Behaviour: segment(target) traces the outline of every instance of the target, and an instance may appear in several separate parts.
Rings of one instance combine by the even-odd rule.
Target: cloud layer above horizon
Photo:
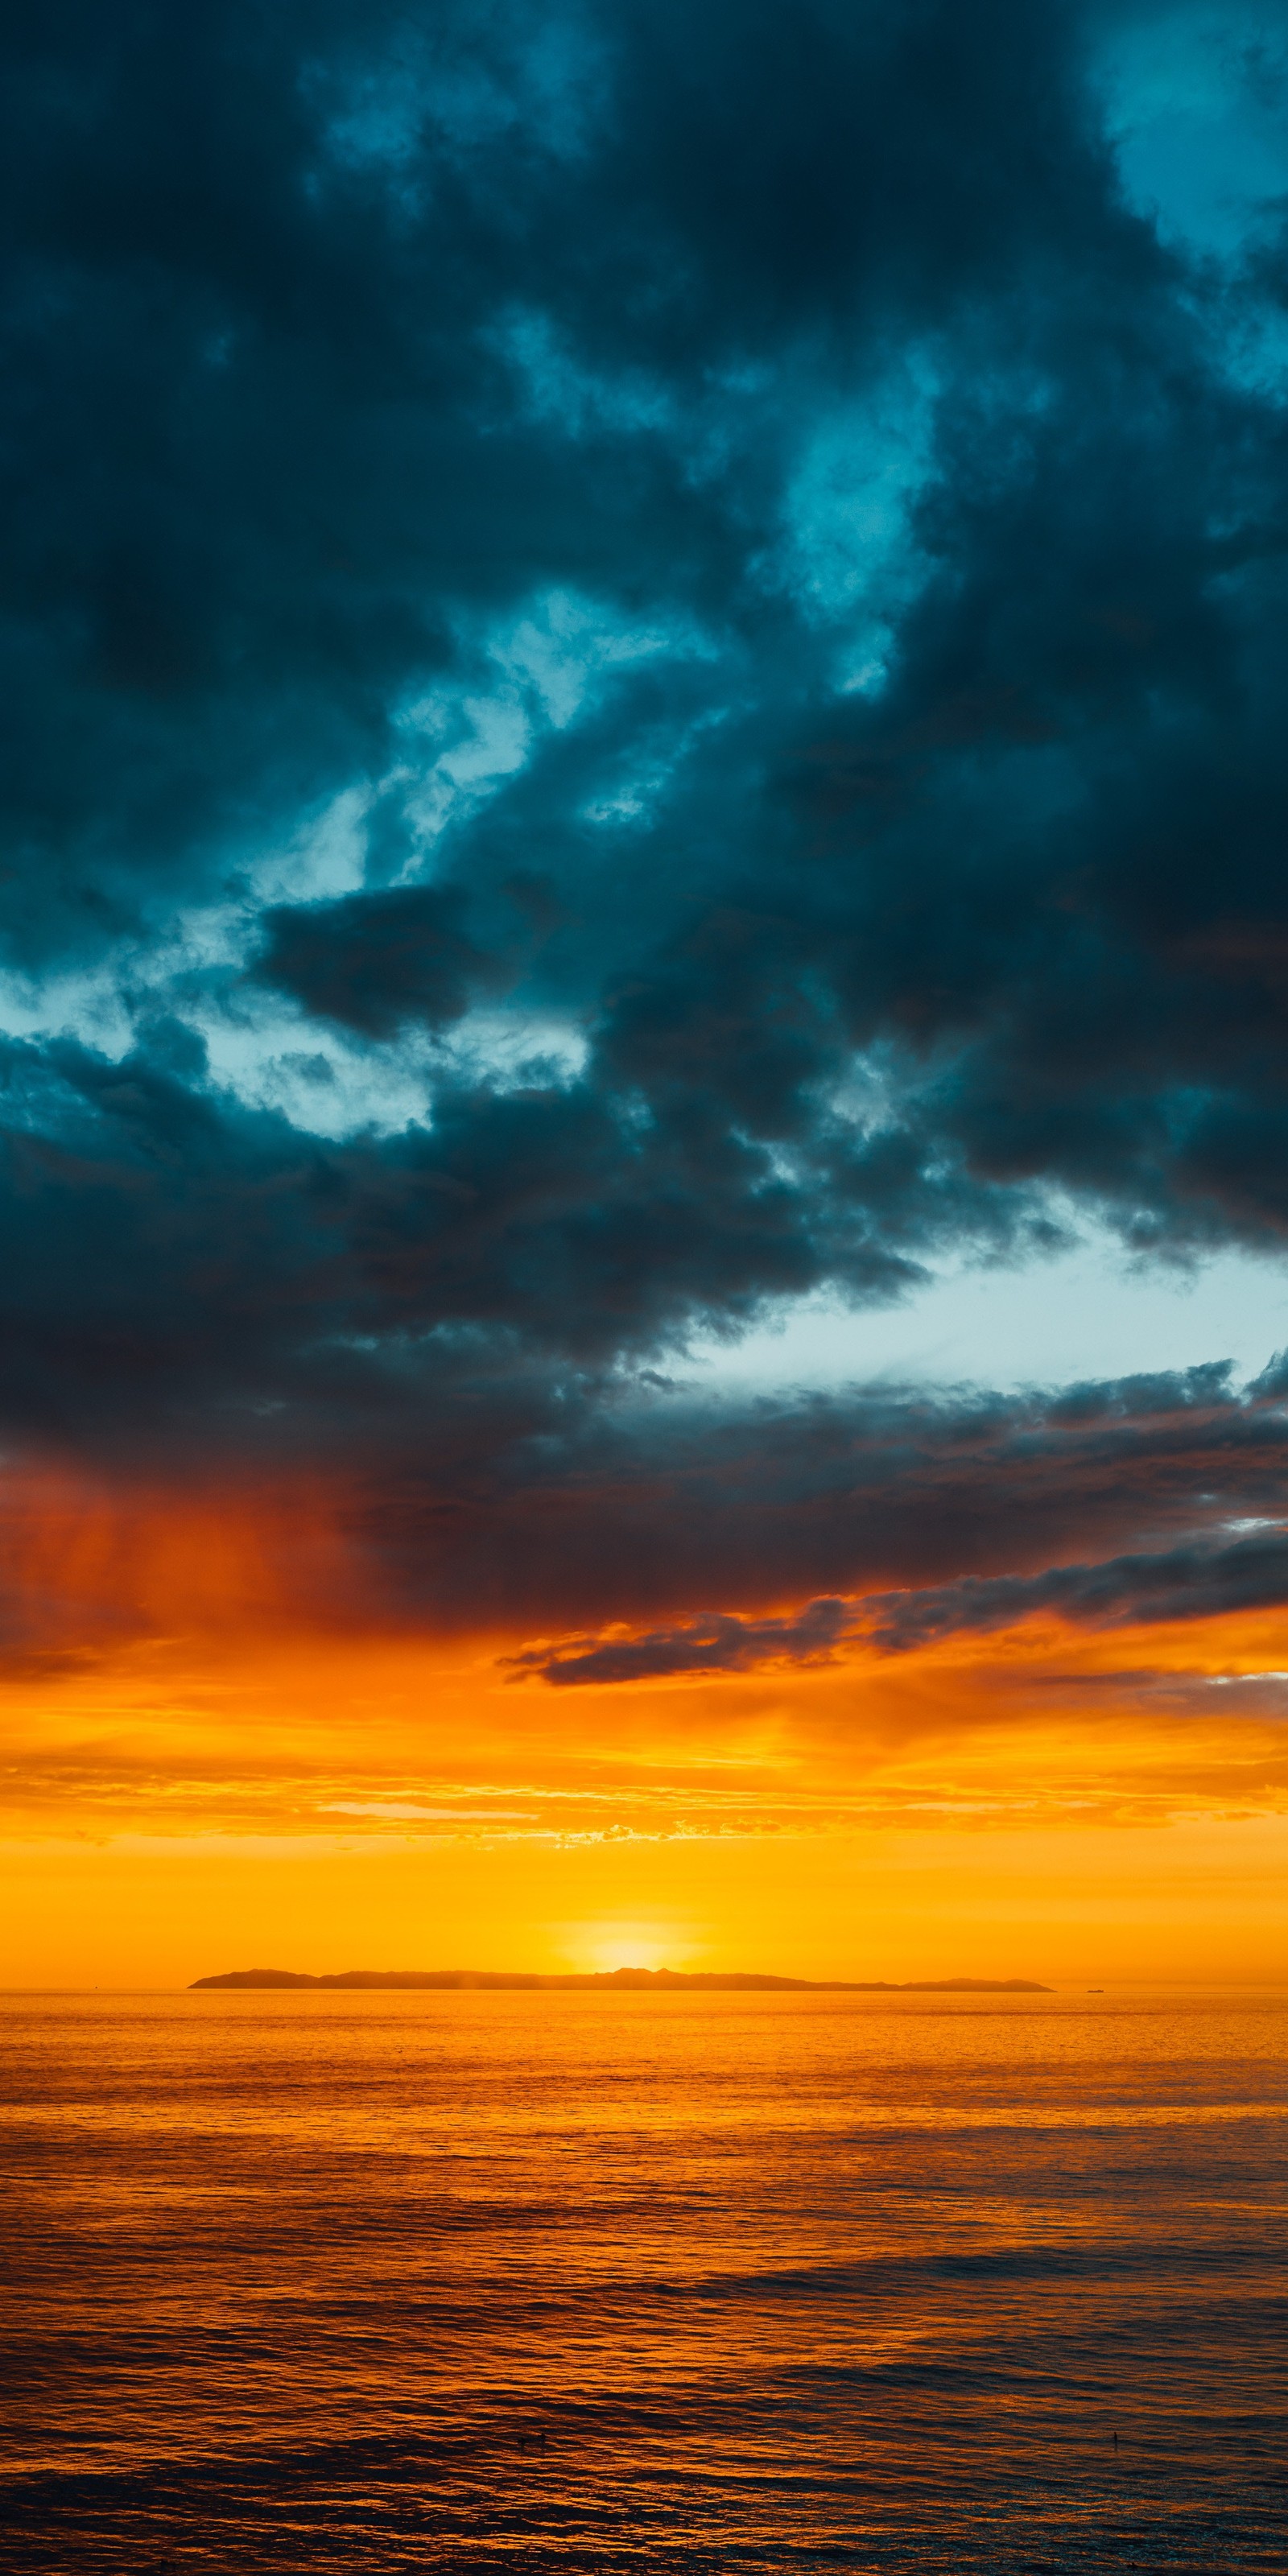
[[[1102,1386],[970,1387],[699,1392],[690,1361],[813,1299],[888,1306],[952,1263],[1041,1266],[1085,1227],[1163,1270],[1237,1248],[1277,1265],[1288,1247],[1288,140],[1288,35],[1270,6],[914,1],[393,8],[53,4],[11,19],[6,130],[5,450],[14,477],[0,638],[9,728],[2,811],[0,1413],[10,1454],[8,1647],[23,1671],[157,1628],[113,1550],[54,1562],[49,1477],[147,1517],[167,1493],[260,1522],[304,1623],[505,1637],[550,1689],[885,1653],[1049,1614],[1077,1627],[1207,1619],[1288,1601],[1282,1505],[1288,1378],[1233,1382],[1220,1353]]]

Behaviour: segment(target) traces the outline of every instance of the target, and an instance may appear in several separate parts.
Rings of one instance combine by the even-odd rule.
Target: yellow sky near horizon
[[[390,1634],[283,1634],[276,1618],[206,1619],[13,1675],[0,1693],[5,1749],[0,1983],[170,1984],[232,1966],[754,1967],[804,1975],[1275,1978],[1288,1975],[1288,1750],[1269,1685],[1283,1652],[1277,1613],[1106,1634],[1034,1619],[998,1635],[957,1637],[896,1657],[848,1649],[833,1663],[561,1689],[508,1668],[513,1638],[446,1644]]]

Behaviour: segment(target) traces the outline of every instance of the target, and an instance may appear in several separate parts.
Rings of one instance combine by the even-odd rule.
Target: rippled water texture
[[[1283,2202],[1285,1997],[1136,1994],[1006,2001],[820,1996],[148,1995],[8,1998],[3,2080],[10,2473],[5,2565],[18,2569],[855,2569],[1280,2568],[1285,2564]]]

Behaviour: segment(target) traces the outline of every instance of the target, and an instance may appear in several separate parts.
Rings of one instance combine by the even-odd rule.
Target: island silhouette
[[[963,1977],[899,1982],[799,1978],[752,1972],[697,1972],[623,1967],[610,1971],[582,1973],[541,1973],[470,1970],[401,1971],[356,1969],[322,1976],[273,1968],[251,1968],[196,1978],[189,1990],[374,1990],[597,1991],[802,1992],[1047,1994],[1054,1990],[1034,1981],[1017,1978],[1003,1980]]]

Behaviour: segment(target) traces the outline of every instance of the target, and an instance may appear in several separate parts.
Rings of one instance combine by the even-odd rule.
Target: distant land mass
[[[799,1992],[1034,1994],[1053,1992],[1048,1986],[1024,1979],[995,1980],[964,1977],[903,1982],[808,1979],[744,1972],[686,1972],[624,1968],[606,1972],[554,1974],[465,1970],[415,1971],[354,1970],[330,1975],[312,1975],[271,1968],[254,1968],[197,1978],[189,1990],[283,1990],[612,1991]]]

